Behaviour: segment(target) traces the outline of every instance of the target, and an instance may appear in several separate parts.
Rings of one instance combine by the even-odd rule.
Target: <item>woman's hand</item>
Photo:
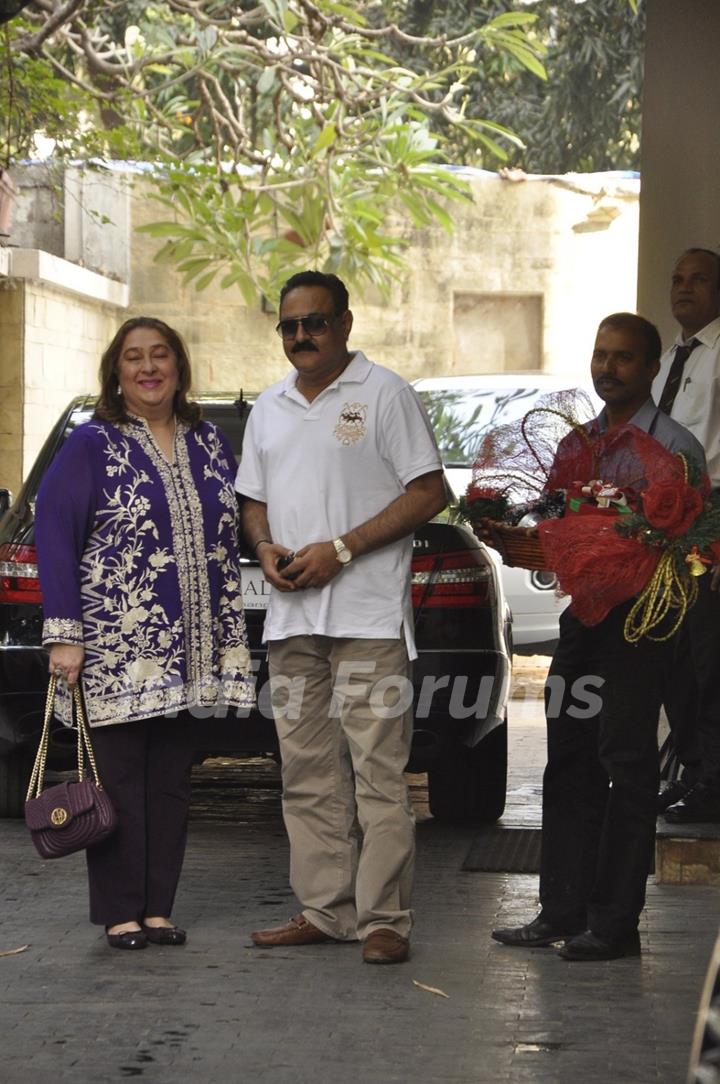
[[[79,645],[61,644],[50,644],[49,657],[49,673],[66,681],[71,687],[77,684],[84,659],[84,647]]]

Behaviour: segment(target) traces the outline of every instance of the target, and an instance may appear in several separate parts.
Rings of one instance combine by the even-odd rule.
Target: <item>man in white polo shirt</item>
[[[291,848],[290,881],[303,910],[281,927],[252,933],[255,944],[288,946],[361,939],[366,963],[396,963],[407,959],[412,916],[410,901],[414,856],[414,820],[403,775],[410,751],[412,716],[409,662],[415,655],[410,587],[413,530],[439,512],[446,503],[440,458],[428,420],[414,390],[402,378],[346,346],[353,322],[346,287],[336,276],[308,270],[290,278],[281,292],[278,331],[293,372],[259,396],[249,418],[235,487],[242,497],[243,530],[272,588],[265,624],[274,712],[282,756],[284,817]]]

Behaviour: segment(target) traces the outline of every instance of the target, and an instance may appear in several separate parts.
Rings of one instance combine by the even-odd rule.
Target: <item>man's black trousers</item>
[[[549,757],[543,783],[543,820],[540,892],[543,917],[560,928],[586,927],[605,939],[619,938],[636,929],[645,898],[646,879],[652,865],[659,780],[657,734],[663,671],[672,654],[671,644],[642,639],[634,646],[624,639],[624,624],[632,602],[615,607],[599,625],[586,628],[566,610],[560,618],[560,640],[552,662],[545,691]]]
[[[691,769],[690,783],[700,779],[708,787],[720,795],[720,591],[710,591],[711,576],[707,573],[697,579],[698,599],[688,612],[678,636],[674,659],[666,677],[667,692],[664,700],[673,739],[673,746],[681,762]]]

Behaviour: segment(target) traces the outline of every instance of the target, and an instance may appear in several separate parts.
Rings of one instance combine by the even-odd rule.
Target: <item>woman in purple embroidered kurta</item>
[[[178,335],[160,321],[139,317],[123,325],[102,359],[102,390],[96,418],[73,432],[52,464],[37,495],[36,540],[44,603],[43,641],[50,649],[50,667],[72,685],[82,671],[83,691],[101,777],[118,810],[121,826],[113,836],[88,852],[92,920],[105,925],[113,947],[144,947],[148,940],[177,944],[186,938],[168,919],[182,860],[195,726],[192,708],[249,708],[253,700],[236,536],[235,460],[225,436],[213,425],[199,421],[199,410],[185,398],[191,380],[187,352]],[[176,815],[165,800],[152,815],[151,807],[158,794],[180,798]],[[63,719],[71,719],[67,688],[56,709]],[[134,794],[127,795],[127,777],[133,778]]]
[[[37,501],[37,537],[44,601],[43,643],[84,644],[83,688],[90,726],[101,726],[161,715],[184,708],[222,704],[241,706],[251,703],[247,678],[249,664],[235,535],[236,500],[232,486],[234,456],[219,429],[202,421],[195,428],[179,421],[175,435],[173,465],[162,456],[145,421],[133,418],[119,427],[103,421],[90,421],[73,432],[47,473]],[[58,712],[69,721],[69,696]]]

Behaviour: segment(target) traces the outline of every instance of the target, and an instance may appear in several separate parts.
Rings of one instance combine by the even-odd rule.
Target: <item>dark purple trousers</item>
[[[161,717],[92,729],[91,738],[101,781],[112,801],[118,816],[118,827],[105,841],[87,850],[91,923],[107,926],[142,919],[147,916],[170,916],[184,857],[191,789],[190,776],[195,745],[196,721],[184,711],[175,718]]]

